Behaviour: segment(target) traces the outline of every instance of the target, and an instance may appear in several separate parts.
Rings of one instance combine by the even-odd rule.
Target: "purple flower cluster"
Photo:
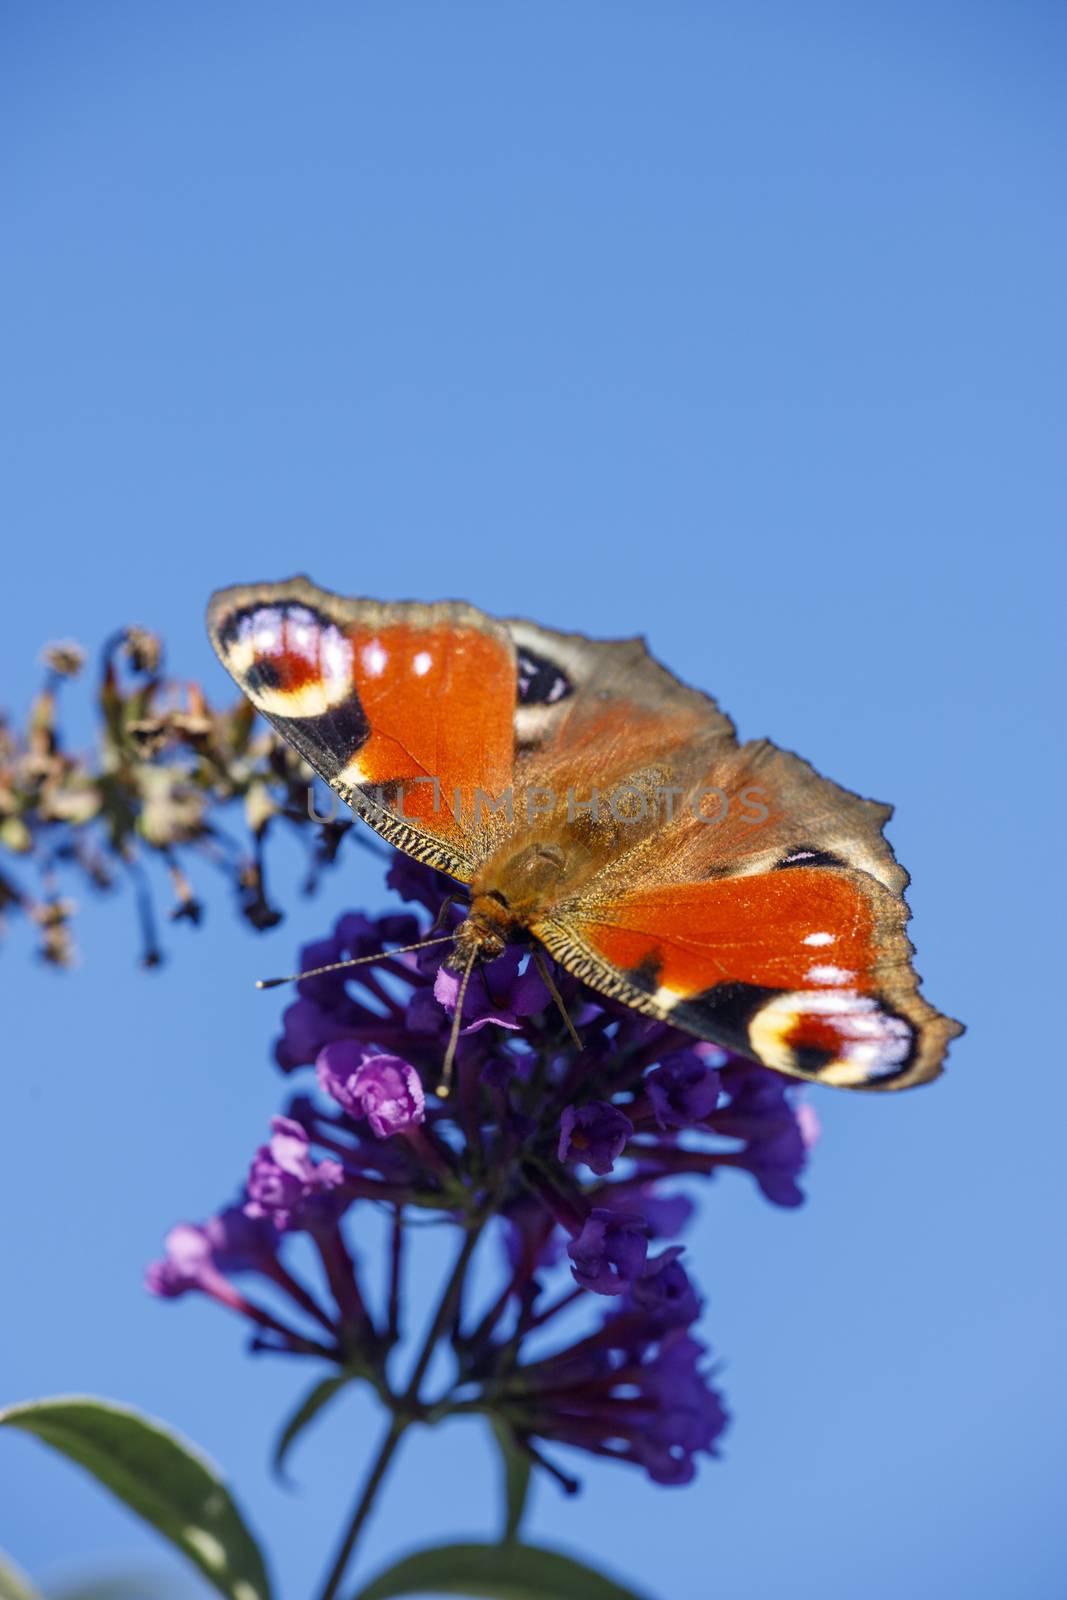
[[[693,1210],[677,1181],[746,1170],[773,1204],[795,1207],[803,1199],[797,1183],[815,1135],[814,1118],[786,1079],[599,997],[557,969],[556,986],[583,1043],[578,1053],[548,989],[526,953],[513,947],[475,973],[466,990],[451,1095],[434,1096],[458,995],[455,976],[441,966],[446,942],[408,953],[389,950],[454,926],[461,913],[445,902],[454,885],[440,875],[397,856],[387,881],[418,913],[342,916],[331,936],[303,949],[305,969],[372,955],[376,962],[302,979],[284,1017],[275,1059],[287,1075],[314,1068],[252,1160],[240,1199],[203,1225],[175,1227],[147,1278],[151,1291],[166,1298],[199,1291],[254,1323],[254,1345],[330,1361],[373,1382],[387,1404],[402,1404],[391,1375],[400,1333],[406,1228],[412,1216],[441,1219],[463,1241],[440,1329],[453,1348],[455,1384],[432,1404],[405,1390],[406,1414],[486,1413],[509,1429],[517,1445],[566,1484],[571,1482],[541,1451],[545,1442],[637,1463],[658,1483],[686,1483],[698,1454],[714,1454],[727,1417],[692,1329],[702,1306],[675,1242]],[[370,1295],[351,1245],[353,1216],[360,1217],[363,1240],[383,1213],[389,1219],[385,1289]],[[487,1234],[500,1241],[498,1287],[485,1304],[465,1271],[478,1241]],[[298,1277],[290,1261],[293,1235],[304,1235],[319,1267]]]

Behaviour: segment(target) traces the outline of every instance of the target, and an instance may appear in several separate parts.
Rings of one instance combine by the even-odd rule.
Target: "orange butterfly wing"
[[[831,784],[798,758],[763,741],[720,752],[689,784],[692,796],[711,791],[724,798],[711,823],[697,819],[705,804],[680,804],[674,823],[620,851],[569,901],[563,900],[534,930],[561,963],[600,991],[615,995],[638,1009],[788,1073],[843,1087],[897,1089],[927,1081],[938,1074],[947,1043],[961,1029],[920,997],[905,928],[908,914],[902,891],[906,880],[881,833],[887,810]]]
[[[508,788],[512,775],[516,689],[515,650],[507,630],[473,608],[457,602],[384,604],[335,596],[299,577],[284,583],[233,587],[216,593],[209,606],[208,631],[221,661],[255,706],[341,796],[385,837],[413,855],[466,882],[491,843],[493,815],[474,806],[476,788],[492,796]]]

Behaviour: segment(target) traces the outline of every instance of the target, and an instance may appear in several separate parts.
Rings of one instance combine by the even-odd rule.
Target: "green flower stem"
[[[390,1276],[389,1280],[387,1337],[391,1346],[399,1342],[401,1335],[400,1300],[404,1243],[404,1218],[402,1205],[397,1204],[394,1209],[391,1231],[390,1250]]]
[[[369,1473],[340,1544],[319,1600],[335,1600],[358,1539],[368,1518],[394,1454],[405,1431],[420,1415],[419,1391],[439,1341],[447,1329],[459,1301],[468,1266],[486,1218],[485,1214],[471,1222],[418,1357],[407,1389],[396,1405],[392,1421]]]
[[[408,1409],[417,1407],[419,1391],[438,1342],[448,1326],[460,1297],[468,1266],[486,1219],[484,1215],[469,1224],[464,1242],[442,1295],[433,1321],[415,1366],[402,1406]]]
[[[321,1596],[321,1600],[334,1600],[359,1536],[371,1511],[384,1478],[402,1436],[410,1422],[409,1418],[394,1416],[375,1461],[370,1471],[351,1519],[340,1544]]]

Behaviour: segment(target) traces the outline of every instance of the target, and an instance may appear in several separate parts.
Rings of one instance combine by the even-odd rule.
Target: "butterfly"
[[[470,902],[445,964],[468,979],[474,964],[531,935],[563,968],[602,995],[786,1074],[846,1088],[896,1090],[937,1077],[949,1042],[962,1028],[920,996],[907,933],[906,878],[882,833],[891,808],[865,800],[819,775],[807,762],[765,740],[739,743],[732,723],[709,696],[685,685],[653,659],[642,639],[593,640],[517,619],[498,620],[463,602],[387,603],[337,596],[300,578],[222,589],[209,602],[208,633],[223,664],[256,708],[334,790],[386,840],[465,886]]]

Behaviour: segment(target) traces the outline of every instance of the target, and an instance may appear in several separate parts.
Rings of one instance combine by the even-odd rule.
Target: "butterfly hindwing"
[[[696,803],[679,805],[674,823],[661,829],[651,850],[643,840],[614,856],[571,903],[562,903],[536,931],[559,960],[591,984],[648,1013],[793,1075],[852,1088],[902,1088],[936,1077],[948,1041],[960,1030],[920,997],[906,931],[905,878],[881,832],[888,811],[823,779],[801,760],[762,741],[720,753],[686,796],[717,796],[711,822],[698,820]]]
[[[519,675],[519,691],[515,719],[516,759],[529,762],[531,774],[543,782],[556,769],[565,777],[575,770],[588,777],[588,765],[638,764],[641,752],[660,757],[668,747],[690,741],[734,740],[733,725],[710,696],[685,685],[651,656],[643,639],[592,640],[583,635],[562,633],[521,619],[508,619],[505,624],[515,644]]]

